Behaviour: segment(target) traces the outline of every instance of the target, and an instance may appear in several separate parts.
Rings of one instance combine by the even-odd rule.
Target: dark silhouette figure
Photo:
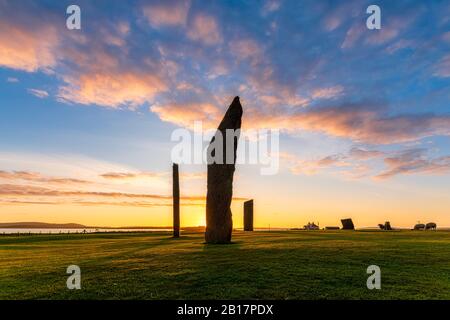
[[[424,230],[425,228],[425,224],[417,223],[419,224],[417,224],[414,226],[414,230]]]
[[[432,222],[428,223],[427,223],[425,227],[426,230],[436,230],[437,227],[436,223]]]
[[[341,229],[346,230],[353,230],[355,229],[354,226],[353,222],[351,218],[347,218],[349,219],[341,219],[341,224],[342,222],[343,228]]]
[[[227,134],[227,129],[236,130],[241,128],[241,120],[243,112],[239,97],[235,97],[227,111],[208,147],[207,154],[208,163],[207,174],[207,192],[206,215],[206,226],[205,241],[208,243],[228,243],[231,241],[232,225],[232,215],[230,207],[232,199],[233,177],[235,169],[236,155],[239,134]],[[229,146],[231,150],[227,150],[226,145]]]
[[[385,230],[392,230],[392,228],[389,221],[386,221],[385,224]]]
[[[173,163],[173,168],[173,237],[177,239],[180,235],[180,200],[179,179],[179,175],[178,164]]]
[[[253,200],[249,200],[244,202],[244,231],[253,231]]]

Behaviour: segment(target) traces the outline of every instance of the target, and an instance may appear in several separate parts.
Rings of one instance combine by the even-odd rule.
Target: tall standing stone
[[[206,215],[206,226],[205,241],[208,243],[229,243],[231,240],[232,228],[232,213],[230,207],[232,199],[233,190],[233,177],[235,169],[236,153],[243,111],[238,97],[235,97],[228,109],[208,147],[207,154],[208,163],[207,174],[207,192]]]
[[[253,200],[249,200],[244,202],[244,231],[253,231]]]
[[[173,163],[173,168],[173,237],[177,239],[180,235],[180,200],[179,179],[179,175],[178,164]]]

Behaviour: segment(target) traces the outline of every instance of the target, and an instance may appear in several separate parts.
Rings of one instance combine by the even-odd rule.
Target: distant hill
[[[129,229],[171,229],[171,226],[129,226],[123,227],[87,226],[80,224],[74,223],[56,224],[52,223],[36,222],[12,222],[10,223],[0,223],[0,228],[21,228],[30,229],[34,228],[39,229],[76,229]],[[190,231],[201,232],[205,231],[205,226],[188,226],[186,227],[182,227],[182,231]]]
[[[86,226],[79,224],[74,223],[58,224],[51,223],[33,222],[15,222],[11,223],[0,223],[0,228],[39,228],[46,229],[57,228],[74,229],[87,228]]]

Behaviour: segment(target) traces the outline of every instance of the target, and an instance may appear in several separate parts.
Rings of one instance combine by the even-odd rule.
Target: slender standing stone
[[[244,202],[244,231],[253,231],[253,200],[249,200]]]
[[[241,128],[241,120],[243,112],[239,97],[235,97],[227,111],[208,147],[207,156],[208,161],[207,176],[206,230],[205,239],[206,243],[228,243],[231,241],[232,227],[232,213],[230,207],[232,199],[233,177],[235,169],[236,153],[239,136],[239,131],[235,131]]]
[[[178,164],[173,163],[173,168],[173,237],[177,239],[180,235],[180,200],[179,181],[179,177]]]

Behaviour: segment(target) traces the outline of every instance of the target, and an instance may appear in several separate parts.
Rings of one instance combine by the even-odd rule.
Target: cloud
[[[0,18],[0,66],[30,72],[34,72],[39,70],[48,71],[52,69],[57,64],[57,50],[59,43],[59,36],[55,26],[44,24],[45,23],[28,25],[16,23],[10,23]]]
[[[381,157],[386,154],[385,153],[381,151],[375,150],[368,150],[356,147],[354,147],[349,151],[349,156],[354,159],[361,160],[367,160],[375,158]]]
[[[186,127],[192,127],[195,121],[202,121],[204,128],[207,128],[217,126],[217,122],[222,115],[220,113],[220,109],[214,105],[209,103],[196,103],[195,102],[182,104],[178,103],[162,104],[155,105],[151,107],[151,111],[157,114],[161,120]]]
[[[16,78],[14,77],[13,77],[8,77],[7,80],[7,82],[12,83],[16,83],[20,81]]]
[[[66,80],[67,85],[60,87],[58,98],[64,101],[77,103],[86,105],[93,104],[106,107],[117,108],[124,106],[134,109],[146,102],[152,102],[156,94],[167,89],[165,81],[159,76],[152,74],[144,74],[129,72],[123,72],[111,73],[105,71],[101,72],[97,72],[81,74],[79,77],[67,77]]]
[[[126,179],[147,178],[151,178],[160,177],[162,173],[144,172],[133,173],[129,172],[110,172],[102,174],[100,176],[106,179],[112,179],[121,180]]]
[[[450,156],[446,156],[432,159],[427,159],[426,154],[426,149],[419,149],[412,149],[400,152],[399,154],[384,159],[387,169],[375,177],[376,179],[381,180],[390,178],[397,175],[404,174],[445,174],[450,173]]]
[[[229,43],[229,49],[232,54],[237,58],[239,62],[247,60],[251,62],[252,66],[256,66],[257,64],[262,62],[264,58],[264,54],[262,46],[256,41],[252,39],[241,39],[237,40],[234,40]]]
[[[360,23],[352,25],[347,32],[344,40],[341,45],[341,48],[344,49],[351,48],[360,38],[364,33],[366,30],[367,32],[366,26],[363,24]]]
[[[398,51],[407,48],[412,48],[417,45],[416,44],[414,41],[403,39],[399,39],[401,40],[397,41],[390,45],[385,49],[387,53],[392,54],[393,54]]]
[[[262,15],[265,16],[269,14],[278,10],[280,10],[279,9],[281,5],[281,1],[279,0],[266,0],[262,9]]]
[[[188,38],[195,41],[201,42],[207,45],[215,45],[221,43],[223,40],[219,28],[218,23],[215,18],[209,15],[205,14],[197,14],[193,19],[189,26],[187,34]]]
[[[31,88],[27,90],[29,93],[39,98],[45,98],[49,96],[48,92],[44,90],[37,89],[33,89]]]
[[[312,98],[317,99],[333,99],[338,97],[343,94],[344,88],[339,85],[331,87],[315,89],[312,93]]]
[[[341,154],[335,154],[314,159],[306,159],[289,152],[281,152],[279,155],[281,160],[284,161],[286,165],[290,172],[296,175],[304,174],[307,175],[317,175],[320,171],[331,168],[335,166],[347,166],[345,155]]]
[[[386,152],[375,150],[369,150],[357,147],[352,147],[348,153],[340,154],[334,154],[316,159],[303,159],[295,155],[288,153],[281,153],[281,158],[285,160],[290,171],[294,174],[314,175],[326,170],[332,169],[345,178],[358,179],[372,177],[376,180],[385,180],[393,177],[397,175],[412,174],[440,175],[450,173],[450,156],[443,156],[432,159],[427,158],[427,149],[423,148],[410,149],[399,151]],[[374,162],[371,160],[380,160],[382,159],[386,167],[383,171],[378,165],[379,161]]]
[[[77,197],[78,200],[80,197],[87,198],[92,197],[96,198],[129,199],[131,198],[136,199],[171,200],[173,196],[169,195],[138,193],[108,192],[95,191],[73,190],[57,190],[44,187],[28,185],[4,184],[0,184],[0,195],[5,196],[13,196],[46,197],[64,197],[68,201],[70,197]],[[190,196],[182,196],[181,200],[202,201],[206,200],[206,196],[202,195],[192,195]],[[233,197],[233,200],[240,201],[247,200],[247,198],[237,197]]]
[[[295,164],[290,168],[292,173],[297,174],[301,174],[312,175],[316,174],[320,171],[328,168],[335,167],[347,167],[351,165],[347,160],[344,155],[331,155],[319,159],[313,160],[297,160]]]
[[[65,205],[70,204],[74,205],[91,206],[113,206],[136,207],[143,207],[147,208],[158,207],[171,207],[174,205],[171,203],[158,203],[146,201],[81,201],[77,200],[69,201],[57,201],[53,200],[47,201],[37,201],[15,200],[0,200],[0,205]],[[202,203],[182,202],[179,204],[183,207],[190,206],[206,206]]]
[[[432,113],[422,114],[412,114],[390,115],[386,113],[386,108],[379,105],[346,104],[348,105],[312,108],[289,114],[278,112],[278,114],[254,114],[253,126],[265,128],[279,128],[291,131],[306,130],[324,133],[332,136],[346,138],[359,142],[378,144],[389,144],[416,141],[426,137],[440,135],[450,135],[450,115],[436,115]]]
[[[99,175],[105,179],[118,180],[123,180],[144,179],[148,179],[159,178],[163,177],[169,179],[169,173],[165,172],[110,172]],[[198,179],[207,177],[205,173],[187,173],[185,172],[180,174],[182,179]]]
[[[147,5],[143,9],[143,13],[147,20],[150,25],[155,28],[158,28],[170,26],[172,27],[177,26],[185,26],[186,24],[189,11],[190,7],[190,1],[165,1],[158,4]]]
[[[72,178],[48,177],[44,176],[40,173],[25,171],[11,171],[11,172],[0,170],[0,179],[13,180],[23,180],[27,181],[40,182],[54,184],[87,184],[91,183],[90,181]]]
[[[434,73],[433,75],[437,77],[447,78],[450,77],[450,54],[449,54],[440,59],[440,60],[434,67]]]

